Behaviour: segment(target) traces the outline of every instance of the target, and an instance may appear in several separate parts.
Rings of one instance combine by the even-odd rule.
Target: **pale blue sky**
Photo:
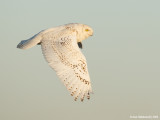
[[[130,115],[160,115],[160,42],[160,0],[104,0],[82,0],[78,1],[74,0],[67,1],[57,0],[58,1],[50,0],[13,0],[15,1],[7,0],[4,1],[0,0],[0,18],[1,33],[0,38],[1,42],[0,47],[0,53],[1,57],[0,68],[0,120],[74,120],[95,120],[99,119],[104,120],[128,120]],[[83,42],[84,49],[82,51],[85,55],[87,59],[90,74],[94,93],[89,101],[85,100],[82,104],[80,101],[74,102],[72,98],[61,83],[53,70],[47,64],[43,57],[40,46],[36,46],[28,50],[20,50],[15,47],[21,40],[29,38],[43,29],[65,24],[67,23],[83,23],[91,26],[94,30],[94,36]]]

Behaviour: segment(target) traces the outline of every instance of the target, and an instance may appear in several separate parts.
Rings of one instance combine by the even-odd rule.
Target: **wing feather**
[[[79,96],[82,102],[85,96],[88,98],[89,98],[89,94],[87,94],[92,92],[89,74],[88,72],[86,60],[84,56],[78,47],[76,37],[76,33],[72,31],[72,32],[67,30],[67,32],[62,30],[62,32],[55,34],[56,33],[47,35],[50,37],[44,37],[44,38],[41,43],[42,49],[43,54],[46,60],[49,64],[56,72],[58,76],[64,84],[68,90],[69,90],[71,95],[75,97],[74,98],[76,101]],[[49,38],[51,39],[46,39]]]

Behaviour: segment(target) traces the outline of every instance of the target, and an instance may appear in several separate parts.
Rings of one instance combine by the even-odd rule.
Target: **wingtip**
[[[21,48],[20,45],[21,47],[20,43],[15,47],[20,49]]]
[[[20,48],[20,47],[19,43],[16,47],[16,48]]]
[[[23,49],[24,45],[24,41],[26,40],[22,41],[17,45],[17,48],[22,49]]]

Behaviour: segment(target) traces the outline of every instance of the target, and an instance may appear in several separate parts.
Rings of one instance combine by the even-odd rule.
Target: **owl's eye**
[[[85,31],[89,31],[89,29],[85,29]]]

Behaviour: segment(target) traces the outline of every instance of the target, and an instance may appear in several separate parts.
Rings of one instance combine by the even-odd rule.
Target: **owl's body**
[[[90,79],[88,71],[87,66],[86,60],[84,56],[81,52],[79,48],[83,44],[80,42],[85,39],[92,35],[93,35],[93,31],[89,26],[82,24],[69,24],[61,26],[60,26],[53,28],[47,29],[40,32],[31,38],[30,39],[21,41],[17,46],[17,48],[26,49],[30,48],[38,44],[40,44],[42,49],[42,52],[46,60],[49,64],[56,72],[56,73],[60,79],[64,84],[76,101],[79,97],[83,102],[85,95],[89,100],[90,96],[91,91],[92,92]]]

